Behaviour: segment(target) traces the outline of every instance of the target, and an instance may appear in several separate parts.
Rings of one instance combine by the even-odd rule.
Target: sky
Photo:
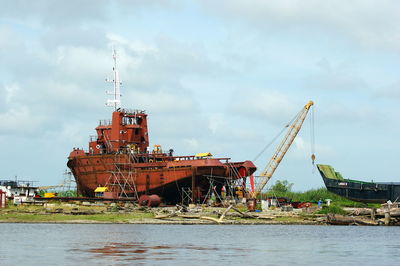
[[[113,86],[104,79],[112,77],[112,47],[117,49],[123,107],[147,110],[151,145],[161,144],[164,149],[174,148],[176,155],[192,155],[199,152],[210,152],[216,157],[228,157],[235,161],[252,160],[311,99],[315,104],[295,141],[282,161],[269,184],[277,180],[289,180],[297,192],[323,186],[323,181],[311,163],[311,150],[314,142],[317,163],[330,164],[345,177],[370,181],[400,181],[400,176],[394,169],[398,162],[400,124],[398,120],[400,98],[400,2],[393,0],[372,1],[368,0],[330,1],[304,0],[271,1],[255,0],[251,1],[237,0],[203,1],[131,0],[9,1],[1,0],[0,19],[0,179],[18,179],[39,181],[39,185],[56,185],[62,181],[69,152],[75,147],[88,148],[88,141],[100,119],[110,119],[113,109],[104,105]],[[261,172],[274,152],[282,136],[254,162]],[[315,135],[312,139],[312,123]]]

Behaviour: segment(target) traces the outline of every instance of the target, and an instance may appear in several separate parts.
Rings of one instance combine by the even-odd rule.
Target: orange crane
[[[277,148],[274,154],[264,170],[260,176],[261,180],[254,190],[254,192],[250,192],[249,199],[255,199],[265,186],[272,177],[273,174],[277,168],[300,130],[309,110],[313,105],[313,101],[309,101],[296,116],[291,124],[286,127],[290,127],[289,128],[285,136]],[[314,164],[315,156],[313,153],[311,157]]]

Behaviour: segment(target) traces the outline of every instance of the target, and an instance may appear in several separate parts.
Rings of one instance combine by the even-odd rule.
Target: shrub
[[[331,205],[329,206],[325,206],[320,210],[316,213],[323,214],[338,214],[345,215],[346,213],[346,212],[342,207],[335,205]]]
[[[282,180],[284,181],[277,180],[273,186],[272,186],[270,190],[275,193],[280,193],[291,192],[291,191],[293,184],[294,183],[290,183],[286,180]]]
[[[271,197],[284,197],[289,198],[296,202],[309,202],[316,203],[320,200],[324,201],[327,199],[331,199],[332,203],[337,206],[348,207],[365,207],[369,205],[359,202],[352,201],[337,195],[330,192],[324,187],[316,189],[311,189],[307,191],[303,192],[292,192],[291,190],[292,184],[287,181],[277,181],[271,188],[268,192],[263,194],[260,198]]]

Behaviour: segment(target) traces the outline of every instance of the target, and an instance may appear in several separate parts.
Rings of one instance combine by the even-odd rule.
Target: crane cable
[[[302,111],[301,111],[293,117],[281,130],[264,148],[258,153],[252,161],[254,162],[271,146],[283,133],[291,124],[295,121]]]
[[[311,111],[310,128],[310,139],[311,153],[311,157],[313,169],[313,173],[314,173],[315,167],[315,158],[316,160],[315,151],[315,121],[314,108],[316,107],[313,107]]]

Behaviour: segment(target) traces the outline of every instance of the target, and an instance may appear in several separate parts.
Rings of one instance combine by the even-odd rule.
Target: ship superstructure
[[[132,197],[137,199],[142,195],[157,194],[164,202],[171,203],[181,202],[186,197],[192,202],[205,202],[213,193],[218,198],[224,185],[227,190],[231,190],[236,184],[241,185],[245,183],[245,178],[255,172],[256,168],[252,161],[236,162],[230,162],[230,158],[214,158],[208,153],[185,156],[174,156],[172,148],[165,153],[159,145],[155,145],[150,151],[147,121],[147,115],[145,111],[120,108],[120,82],[116,62],[116,55],[115,50],[113,54],[114,62],[114,89],[113,93],[114,98],[107,103],[115,108],[111,120],[101,120],[96,128],[96,136],[90,139],[88,150],[78,149],[73,149],[69,156],[68,164],[77,182],[78,193],[84,196],[94,196],[96,188],[101,187],[107,188],[113,197]]]

